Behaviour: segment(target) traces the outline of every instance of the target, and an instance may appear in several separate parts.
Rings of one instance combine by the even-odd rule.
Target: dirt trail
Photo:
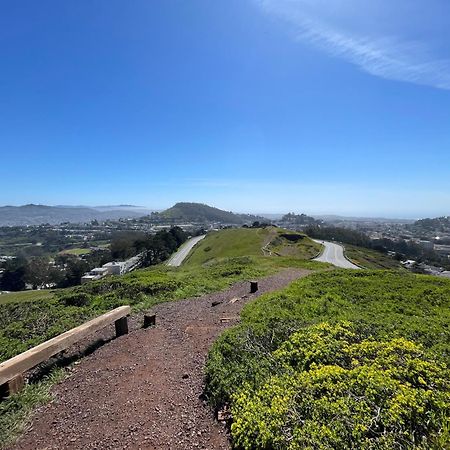
[[[259,280],[259,292],[230,304],[230,300],[248,294],[248,283],[239,283],[226,291],[202,297],[157,305],[152,311],[157,314],[157,327],[146,329],[138,329],[138,317],[132,318],[131,333],[107,343],[75,366],[70,376],[54,388],[55,400],[35,413],[31,426],[13,448],[18,449],[183,449],[230,449],[224,426],[214,420],[212,411],[200,398],[203,388],[203,369],[208,350],[216,338],[227,328],[237,323],[240,311],[246,302],[266,292],[282,288],[295,279],[307,275],[309,271],[288,269],[276,275]],[[223,317],[233,318],[229,323],[220,323]],[[224,301],[217,306],[211,307],[212,301]]]

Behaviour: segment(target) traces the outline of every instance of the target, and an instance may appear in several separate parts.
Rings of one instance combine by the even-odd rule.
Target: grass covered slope
[[[402,267],[400,262],[378,251],[352,245],[348,244],[343,244],[345,248],[345,253],[347,258],[354,263],[364,268],[371,269],[399,269]]]
[[[263,256],[262,248],[265,244],[266,240],[269,239],[272,232],[270,228],[251,229],[249,228],[233,228],[212,232],[196,246],[188,257],[184,264],[187,266],[201,265],[215,259],[242,256]]]
[[[29,291],[11,292],[7,294],[0,295],[0,305],[10,303],[29,302],[41,300],[45,300],[53,297],[53,291],[47,290],[31,290]]]
[[[157,303],[206,294],[224,289],[238,281],[261,277],[285,267],[295,267],[311,269],[320,269],[328,267],[319,263],[292,258],[253,256],[262,255],[261,246],[276,233],[275,229],[249,229],[241,228],[213,233],[203,240],[195,249],[188,263],[179,268],[160,266],[135,271],[120,277],[108,277],[99,281],[72,288],[52,291],[31,291],[7,294],[0,296],[0,362],[120,305],[129,304],[136,310],[148,309]]]
[[[277,230],[277,233],[268,246],[267,249],[276,255],[281,256],[288,256],[303,259],[310,259],[315,257],[320,253],[323,248],[321,244],[315,242],[305,235],[305,234],[283,230]]]
[[[203,268],[184,268],[178,269],[161,266],[136,271],[121,277],[113,277],[73,288],[56,291],[52,295],[47,291],[35,291],[6,295],[4,297],[15,296],[17,301],[0,304],[0,362],[9,358],[86,321],[118,306],[128,304],[135,310],[147,309],[157,303],[200,295],[221,290],[240,280],[264,276],[271,271],[269,267],[259,267],[249,258],[235,258]],[[46,292],[49,297],[40,297],[33,301],[33,295]]]
[[[301,449],[305,448],[340,449],[444,449],[450,442],[450,391],[448,366],[450,355],[450,281],[433,277],[386,271],[335,271],[310,275],[278,293],[265,295],[244,308],[241,325],[224,333],[211,350],[207,365],[207,394],[215,407],[230,402],[233,416],[232,432],[235,448],[254,449]]]
[[[257,257],[271,254],[273,257],[282,256],[307,260],[315,256],[320,250],[321,246],[304,235],[273,227],[267,227],[265,228],[245,228],[227,229],[216,232],[209,233],[208,236],[197,245],[184,263],[188,266],[201,265],[217,259],[240,256],[252,256]],[[288,239],[291,235],[295,239]]]

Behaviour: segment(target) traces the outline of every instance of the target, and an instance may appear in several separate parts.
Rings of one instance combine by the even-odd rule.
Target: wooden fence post
[[[21,375],[18,375],[1,386],[0,387],[0,399],[5,398],[9,396],[17,393],[24,387],[25,383],[24,379],[23,374],[19,374]]]
[[[127,317],[122,317],[115,321],[115,325],[116,337],[118,337],[128,333],[128,322]]]
[[[8,382],[8,387],[9,395],[12,395],[18,392],[23,388],[25,384],[23,374],[20,374]]]
[[[146,328],[150,327],[151,326],[155,326],[156,324],[156,315],[144,315],[144,322],[143,327]]]

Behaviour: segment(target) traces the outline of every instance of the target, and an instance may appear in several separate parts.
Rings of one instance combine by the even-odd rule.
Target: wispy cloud
[[[439,56],[436,46],[436,35],[428,43],[422,32],[420,41],[402,30],[404,19],[398,10],[398,33],[386,35],[382,22],[378,30],[372,26],[367,32],[361,31],[361,23],[352,24],[352,20],[357,23],[366,14],[370,14],[368,8],[369,2],[352,0],[330,0],[326,2],[319,0],[256,0],[259,5],[268,13],[278,16],[293,25],[295,36],[300,40],[308,42],[326,51],[334,56],[342,58],[373,75],[388,79],[414,83],[442,89],[450,90],[450,58]],[[391,4],[388,20],[395,23],[396,17]],[[383,11],[385,0],[376,1],[379,10]],[[428,6],[423,1],[423,9]],[[345,12],[349,12],[347,18]]]

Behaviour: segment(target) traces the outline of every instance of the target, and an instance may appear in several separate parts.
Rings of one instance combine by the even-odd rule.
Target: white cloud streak
[[[450,90],[450,59],[436,57],[434,49],[424,41],[419,42],[407,36],[403,36],[399,25],[399,35],[384,36],[380,29],[378,33],[373,30],[366,35],[360,31],[356,32],[350,28],[349,20],[342,20],[342,15],[338,17],[327,14],[329,9],[342,10],[351,6],[355,9],[363,10],[364,2],[331,0],[324,2],[309,0],[257,0],[258,4],[268,13],[278,16],[293,25],[296,35],[299,40],[308,42],[326,51],[333,56],[341,58],[357,66],[364,71],[373,75],[387,79],[413,83],[441,89]]]

